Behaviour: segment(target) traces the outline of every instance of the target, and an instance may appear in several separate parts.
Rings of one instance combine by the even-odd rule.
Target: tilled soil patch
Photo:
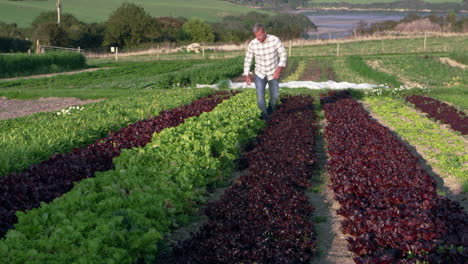
[[[90,100],[82,100],[77,98],[63,97],[54,97],[40,98],[36,100],[25,100],[9,99],[5,97],[0,97],[0,119],[7,119],[30,115],[38,112],[42,112],[57,111],[65,108],[70,106],[83,105],[98,102],[104,99]]]
[[[316,81],[318,82],[324,80],[322,79],[331,80],[336,80],[336,74],[331,66],[326,64],[322,61],[313,60],[309,60],[306,69],[304,73],[301,77],[300,80],[305,81]]]

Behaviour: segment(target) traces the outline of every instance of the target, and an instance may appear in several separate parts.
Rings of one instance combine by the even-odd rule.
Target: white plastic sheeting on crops
[[[347,88],[356,89],[369,89],[378,87],[382,87],[382,85],[377,85],[365,83],[358,84],[354,83],[344,82],[337,82],[329,80],[325,82],[301,81],[281,82],[279,83],[280,88],[297,88],[320,89],[349,89]],[[228,83],[228,88],[236,89],[245,88],[255,88],[255,83],[248,85],[244,82],[236,82],[234,83],[229,80]],[[217,89],[220,84],[209,85],[197,84],[196,88],[213,88]]]

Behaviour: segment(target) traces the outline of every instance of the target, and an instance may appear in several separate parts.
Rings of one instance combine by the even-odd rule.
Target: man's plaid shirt
[[[244,64],[244,76],[248,76],[253,57],[255,54],[255,74],[262,79],[266,76],[268,80],[273,80],[273,75],[277,67],[286,67],[287,55],[285,49],[279,38],[273,35],[267,35],[263,43],[257,40],[256,38],[250,42],[248,48],[245,59]]]

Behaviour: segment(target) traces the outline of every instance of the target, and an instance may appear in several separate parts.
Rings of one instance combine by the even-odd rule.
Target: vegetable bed
[[[231,95],[226,92],[220,92],[195,101],[188,105],[161,112],[159,116],[138,122],[113,133],[105,138],[99,139],[94,143],[86,147],[75,149],[69,153],[55,155],[43,162],[33,166],[21,173],[16,173],[0,178],[0,202],[2,210],[0,217],[0,237],[2,237],[8,229],[12,228],[17,219],[15,215],[16,211],[24,211],[39,207],[41,202],[49,202],[70,190],[75,183],[83,179],[93,177],[96,171],[107,171],[113,167],[112,159],[120,154],[122,149],[126,149],[145,146],[151,139],[153,133],[159,132],[164,128],[177,126],[187,118],[211,111],[215,106]]]
[[[151,263],[157,253],[157,245],[164,235],[181,224],[186,223],[188,216],[203,199],[204,186],[218,182],[231,173],[242,145],[254,138],[264,123],[260,120],[253,91],[248,91],[239,94],[220,104],[212,111],[188,119],[179,126],[165,129],[153,136],[152,141],[144,147],[124,150],[121,155],[113,160],[115,166],[113,170],[98,173],[95,178],[84,179],[74,186],[72,190],[50,203],[24,213],[18,213],[18,222],[0,242],[0,259],[6,263]]]
[[[317,251],[313,225],[310,217],[314,210],[303,190],[309,186],[309,178],[316,159],[313,149],[317,127],[313,111],[312,98],[307,96],[296,96],[284,99],[278,110],[273,113],[266,129],[257,139],[257,145],[245,154],[241,161],[248,166],[248,173],[240,177],[233,186],[228,189],[219,200],[211,203],[206,207],[205,212],[209,219],[200,232],[178,246],[173,253],[177,263],[308,263]]]
[[[468,254],[464,232],[468,224],[468,217],[458,203],[437,195],[435,181],[423,169],[417,159],[391,131],[372,119],[360,104],[345,93],[332,93],[322,99],[327,123],[325,136],[328,143],[329,160],[327,166],[335,196],[342,207],[337,212],[346,218],[342,223],[342,231],[353,236],[348,239],[350,250],[356,254],[355,262],[360,263],[410,263],[426,261],[430,263],[463,263]]]

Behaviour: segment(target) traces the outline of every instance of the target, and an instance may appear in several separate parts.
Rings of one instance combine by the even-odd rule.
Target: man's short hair
[[[264,32],[265,32],[265,27],[264,25],[260,23],[256,23],[253,28],[253,32],[255,33],[261,30]]]

